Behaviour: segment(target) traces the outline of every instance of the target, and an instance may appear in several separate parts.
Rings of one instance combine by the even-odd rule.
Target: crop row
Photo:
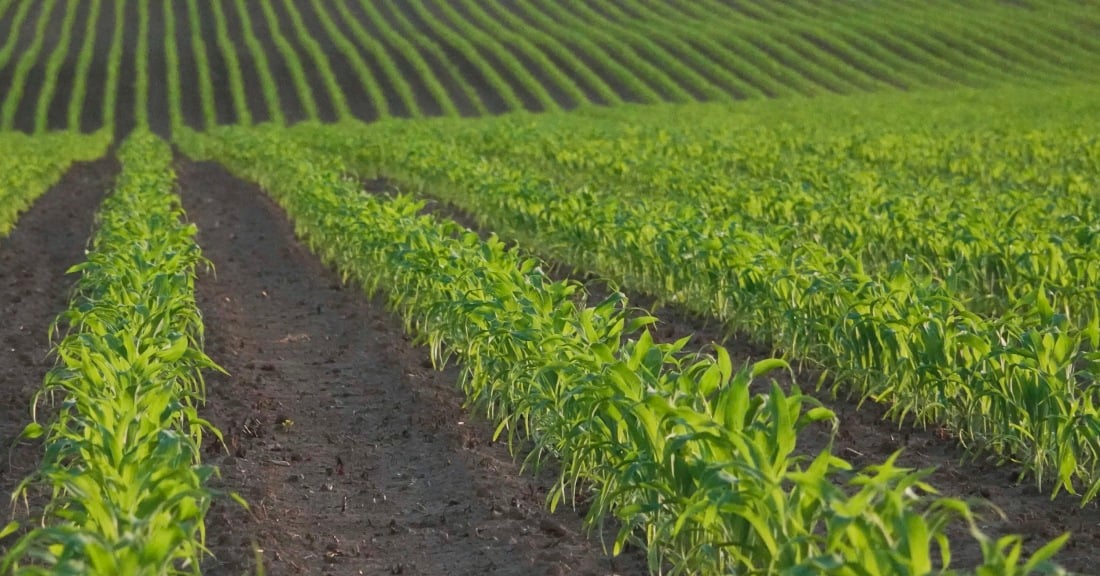
[[[971,131],[964,136],[944,130],[876,134],[872,128],[845,131],[842,123],[857,109],[867,124],[873,101],[820,103],[814,112],[779,112],[799,122],[800,134],[753,125],[749,109],[702,108],[622,109],[601,122],[586,115],[517,117],[493,120],[293,128],[298,143],[341,159],[359,176],[384,175],[452,202],[509,238],[518,239],[549,257],[715,317],[798,358],[818,363],[851,393],[889,403],[892,417],[946,426],[973,453],[1019,463],[1041,485],[1083,494],[1086,502],[1100,491],[1100,389],[1095,377],[1100,347],[1095,181],[1098,148],[1088,126],[1070,129],[1068,122],[1094,108],[1092,90],[1067,92],[1061,123],[997,127],[1007,133]],[[925,99],[913,99],[909,110],[893,97],[880,113],[895,128],[927,117]],[[1051,94],[1015,94],[1033,118],[1049,115]],[[1002,101],[988,95],[941,117],[956,122]],[[822,134],[797,136],[811,131],[815,117]],[[710,135],[695,126],[722,126]],[[1019,226],[1002,226],[1011,217]]]
[[[93,135],[63,134],[54,134],[32,137],[19,133],[0,134],[0,238],[8,235],[14,227],[19,215],[62,176],[74,162],[91,161],[103,156],[110,142],[110,135],[102,132]]]
[[[961,4],[941,1],[917,5],[888,1],[863,10],[842,6],[827,10],[808,0],[784,3],[762,2],[632,0],[608,4],[577,0],[561,3],[542,0],[491,1],[389,0],[267,2],[254,11],[245,0],[217,0],[206,7],[192,0],[179,13],[169,3],[154,11],[148,3],[119,0],[11,0],[0,6],[0,23],[12,31],[1,44],[0,127],[39,131],[61,127],[51,111],[66,110],[67,128],[88,128],[82,117],[86,98],[104,103],[103,124],[146,126],[149,115],[170,117],[169,126],[180,126],[186,104],[172,91],[164,102],[148,100],[146,87],[165,78],[150,78],[149,58],[165,62],[169,81],[197,86],[202,128],[225,122],[350,119],[355,113],[372,117],[482,114],[521,110],[552,111],[595,104],[682,102],[972,86],[1062,84],[1092,77],[1100,71],[1100,43],[1091,34],[1088,6],[1067,0],[1045,3],[1043,10],[1022,10],[990,0]],[[128,53],[136,58],[135,78],[117,77]],[[113,10],[116,27],[103,29],[96,23],[105,9]],[[119,91],[127,94],[134,110],[115,110]],[[215,33],[204,35],[202,18],[209,14]],[[90,87],[88,79],[107,73],[107,83]],[[181,54],[175,44],[188,37],[191,49]],[[150,38],[149,30],[164,30],[163,38]],[[219,119],[216,110],[232,110],[232,116]],[[66,106],[52,105],[60,97],[70,98]],[[102,61],[105,71],[91,69],[92,63]],[[264,104],[248,96],[257,89]],[[134,15],[138,26],[122,27]],[[65,62],[77,61],[71,76]],[[213,82],[224,70],[225,82]],[[179,77],[184,68],[194,77]]]
[[[54,322],[60,336],[52,352],[58,360],[35,399],[63,398],[48,426],[33,421],[23,432],[24,439],[44,438],[44,456],[37,472],[20,484],[20,493],[43,489],[52,495],[41,526],[25,533],[0,560],[0,574],[148,574],[197,573],[203,549],[203,520],[213,494],[203,486],[216,469],[199,463],[203,433],[218,433],[196,413],[205,393],[200,370],[217,368],[202,352],[203,329],[193,292],[196,267],[204,264],[190,224],[184,223],[178,197],[173,194],[172,151],[166,143],[146,133],[135,133],[119,149],[122,170],[117,186],[98,212],[99,224],[85,262],[71,269],[80,274],[69,308]],[[20,529],[14,522],[0,532],[0,537]]]
[[[407,196],[381,197],[364,194],[337,157],[310,151],[278,129],[221,128],[207,134],[185,133],[178,144],[194,158],[219,160],[240,176],[257,181],[285,208],[305,242],[326,261],[371,292],[383,291],[412,334],[429,346],[437,366],[454,359],[463,366],[462,386],[471,400],[486,408],[510,442],[524,434],[536,444],[527,461],[537,466],[548,454],[558,457],[562,471],[549,503],[552,507],[585,491],[593,495],[587,519],[595,525],[612,516],[622,525],[613,549],[617,554],[626,542],[639,540],[648,550],[651,570],[673,565],[677,572],[721,573],[740,572],[923,574],[950,561],[946,527],[955,520],[969,521],[972,534],[984,542],[984,570],[1007,574],[1039,567],[1065,540],[1052,541],[1022,566],[1016,537],[994,542],[977,530],[970,507],[961,501],[933,497],[922,473],[898,468],[890,461],[854,473],[842,489],[847,463],[826,450],[808,460],[794,455],[799,432],[807,426],[835,423],[835,415],[795,389],[786,394],[774,383],[764,394],[751,394],[750,382],[785,364],[774,359],[737,369],[724,349],[686,354],[685,341],[656,343],[647,328],[654,318],[631,318],[621,293],[590,306],[574,281],[550,281],[536,261],[492,238],[486,241],[450,222],[419,214],[424,204]]]

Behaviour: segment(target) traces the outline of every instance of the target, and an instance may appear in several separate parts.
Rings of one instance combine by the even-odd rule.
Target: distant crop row
[[[53,184],[57,182],[74,162],[95,160],[105,153],[111,140],[109,134],[101,132],[93,135],[55,134],[33,137],[17,133],[0,134],[0,237],[6,236],[13,228],[19,215]]]
[[[826,9],[813,2],[633,1],[617,2],[523,0],[513,1],[370,0],[248,3],[241,0],[167,2],[153,14],[150,3],[121,0],[14,0],[0,4],[0,24],[11,31],[0,45],[0,128],[33,131],[128,126],[149,126],[164,132],[190,122],[203,129],[221,122],[247,124],[263,121],[382,119],[392,116],[475,115],[517,110],[551,111],[593,104],[680,102],[991,85],[1043,85],[1095,79],[1100,72],[1100,42],[1091,31],[1099,23],[1087,4],[1060,0],[1023,8],[991,0],[963,4],[941,1],[915,5],[897,0],[859,9],[842,5]],[[150,101],[149,83],[167,83],[173,90]],[[103,111],[85,119],[88,99]],[[100,18],[116,23],[111,29],[95,25]],[[69,98],[67,107],[53,104],[58,98]],[[178,50],[184,38],[192,49]]]

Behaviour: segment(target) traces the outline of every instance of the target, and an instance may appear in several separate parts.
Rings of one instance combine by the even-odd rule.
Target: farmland
[[[383,573],[408,574],[1008,574],[1090,572],[1100,558],[1100,223],[1100,6],[1088,1],[907,3],[524,0],[0,0],[0,299],[6,315],[0,438],[11,455],[0,466],[0,491],[12,494],[11,515],[0,520],[0,574]]]

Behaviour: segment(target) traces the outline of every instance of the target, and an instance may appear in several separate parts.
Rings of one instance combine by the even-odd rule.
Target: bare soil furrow
[[[31,403],[54,359],[50,358],[49,326],[57,315],[66,309],[75,277],[66,275],[68,268],[84,260],[84,250],[93,228],[94,213],[106,191],[112,187],[118,164],[112,159],[104,159],[96,162],[77,164],[50,190],[45,193],[20,219],[16,227],[8,237],[0,240],[0,307],[4,320],[0,325],[0,411],[0,497],[5,501],[19,483],[34,470],[40,459],[41,446],[37,443],[14,442],[31,418]],[[15,508],[16,519],[27,520],[27,510],[21,506]],[[30,524],[34,524],[42,509],[32,506]],[[40,421],[49,411],[44,405],[40,410]],[[0,524],[7,524],[7,513],[0,516]],[[5,552],[5,546],[0,544],[0,557]],[[3,542],[10,545],[12,538]]]

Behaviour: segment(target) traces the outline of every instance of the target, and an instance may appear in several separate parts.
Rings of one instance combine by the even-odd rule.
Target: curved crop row
[[[197,0],[187,0],[188,27],[190,31],[191,45],[197,73],[197,79],[191,79],[198,82],[199,92],[203,122],[206,129],[217,125],[216,106],[214,100],[214,89],[206,47],[206,42],[202,35],[202,23],[199,12]],[[212,6],[217,14],[215,21],[218,29],[219,41],[225,29],[224,16],[221,11],[220,2]],[[172,14],[166,2],[166,15]]]
[[[319,120],[320,116],[318,106],[313,91],[306,77],[304,69],[296,51],[293,46],[282,33],[278,16],[270,2],[262,2],[260,6],[268,29],[276,49],[290,73],[291,81],[301,103],[306,117],[312,120]],[[248,10],[243,8],[240,16],[244,19],[249,18]]]
[[[356,47],[338,27],[333,19],[326,6],[319,0],[311,0],[312,7],[317,16],[320,23],[339,51],[350,63],[357,77],[378,113],[379,120],[390,117],[389,104],[370,68]],[[346,99],[341,96],[342,105],[346,111],[342,114],[342,119],[351,119],[351,114],[347,107]],[[415,108],[410,108],[409,116],[417,117]],[[375,47],[373,39],[368,39],[368,45]],[[407,106],[409,95],[402,93]],[[340,7],[346,10],[346,5],[341,3]],[[373,50],[372,55],[377,56],[378,52]]]
[[[10,133],[0,134],[0,237],[7,236],[14,227],[19,215],[62,176],[74,162],[95,160],[104,154],[110,142],[110,134],[102,132],[92,135],[64,134],[48,134],[31,137],[20,133]]]
[[[524,78],[524,83],[529,89],[546,91],[538,80],[539,76],[547,78],[546,82],[567,95],[569,105],[576,106],[587,102],[586,96],[573,80],[560,69],[537,47],[528,40],[527,35],[518,33],[490,14],[482,3],[469,0],[462,0],[461,7],[470,14],[471,24],[478,26],[482,31],[483,38],[497,42],[498,49],[507,52],[511,50],[522,54],[539,68],[535,70],[528,70],[524,64],[514,57],[510,58],[510,67],[513,74]],[[547,93],[540,98],[545,110],[556,110],[562,107]],[[448,8],[447,2],[440,5]]]
[[[363,66],[366,71],[360,72],[365,87],[373,99],[378,102],[379,120],[397,115],[381,90],[380,81],[370,81],[375,75],[367,68],[366,61],[373,61],[381,71],[379,75],[392,85],[402,106],[409,117],[417,118],[423,115],[414,95],[408,79],[400,73],[382,43],[367,32],[362,23],[352,15],[346,3],[336,3],[336,13],[348,26],[354,42],[342,35],[331,34],[342,44],[345,40],[349,47],[343,48],[356,67]],[[335,26],[333,16],[320,0],[311,0],[324,26]],[[359,52],[360,45],[366,54],[361,56]]]
[[[511,84],[505,81],[498,70],[479,53],[475,45],[468,40],[465,34],[456,31],[430,11],[423,0],[409,0],[404,3],[428,28],[433,36],[439,38],[439,42],[460,54],[486,81],[492,93],[502,100],[507,110],[524,110],[524,104]],[[457,60],[452,57],[448,57],[456,74],[460,74]],[[484,104],[487,97],[483,94],[478,94],[479,98]]]
[[[808,0],[786,2],[706,0],[690,1],[623,0],[600,4],[579,0],[393,1],[283,3],[213,2],[211,10],[219,59],[211,61],[195,1],[187,0],[188,29],[174,20],[184,12],[164,11],[164,28],[191,36],[189,54],[177,54],[169,71],[194,61],[203,115],[193,121],[209,129],[219,122],[216,111],[229,106],[215,99],[231,99],[236,123],[252,124],[251,91],[261,90],[270,120],[285,124],[288,102],[301,102],[301,119],[350,120],[355,114],[409,117],[475,115],[525,110],[554,111],[600,104],[718,101],[876,92],[884,90],[929,91],[953,88],[1067,85],[1094,80],[1100,72],[1100,47],[1089,5],[1069,0],[1052,0],[1039,7],[1016,7],[997,1],[907,3],[893,0],[862,7],[845,4],[828,6]],[[183,117],[177,102],[149,102],[143,97],[151,80],[145,67],[150,24],[148,5],[117,0],[112,46],[98,46],[100,0],[85,15],[72,2],[7,0],[2,6],[10,32],[0,43],[0,70],[5,80],[0,99],[0,126],[12,130],[20,110],[31,109],[35,131],[43,131],[73,42],[81,46],[68,112],[68,126],[87,126],[78,118],[88,97],[103,101],[105,126],[115,126],[118,91],[132,95],[135,125],[147,125],[149,111],[168,106],[171,114]],[[89,65],[106,49],[108,82],[102,95],[87,95]],[[131,48],[141,70],[120,85],[117,67]],[[20,100],[40,75],[46,80],[33,108]],[[53,42],[55,22],[62,22],[59,43],[45,63],[38,52]],[[224,61],[227,87],[216,86],[212,66]],[[347,64],[361,90],[336,75]],[[138,25],[125,31],[126,11],[138,14]],[[255,65],[259,82],[245,85],[250,65]],[[262,40],[252,25],[262,23]]]
[[[856,393],[889,402],[893,417],[943,424],[972,451],[1019,463],[1043,486],[1053,477],[1055,490],[1082,491],[1086,502],[1100,491],[1100,383],[1094,379],[1100,345],[1100,306],[1095,288],[1100,272],[1095,198],[1087,193],[1100,151],[1087,132],[1069,138],[1064,130],[1040,137],[1026,124],[1018,129],[1040,143],[1015,163],[1034,184],[1030,191],[1012,182],[1002,190],[997,175],[983,181],[973,170],[1006,171],[998,162],[963,160],[953,147],[969,141],[978,150],[1001,150],[989,136],[954,142],[949,137],[933,146],[877,143],[872,132],[845,141],[831,150],[828,139],[791,140],[789,154],[777,155],[788,132],[738,126],[736,114],[716,108],[621,110],[602,123],[590,117],[520,117],[495,121],[376,125],[368,130],[306,127],[294,131],[307,146],[342,157],[362,176],[386,175],[408,185],[423,187],[483,219],[486,224],[557,259],[708,314],[832,371]],[[974,180],[975,201],[945,206],[944,250],[923,259],[903,249],[876,266],[863,266],[863,251],[905,242],[905,237],[883,237],[866,242],[853,235],[881,220],[883,233],[909,230],[914,241],[925,234],[919,205],[938,205],[945,193],[929,191],[938,168],[958,161],[961,180]],[[991,192],[1052,205],[1031,217],[1042,219],[1062,203],[1071,208],[1048,241],[1026,230],[1008,243],[999,220],[981,216]],[[778,114],[801,122],[799,134],[815,122],[842,126],[853,109],[868,115],[868,102],[834,102],[833,107],[815,101],[813,111],[799,115],[785,108]],[[968,270],[996,255],[1007,306],[979,296],[989,280]],[[781,170],[757,174],[760,185],[722,199],[735,169],[755,164]],[[879,154],[885,176],[903,174],[907,161],[917,168],[887,191],[868,170],[875,158],[831,165],[854,154]],[[831,167],[824,173],[783,172],[803,156]],[[1087,113],[1091,91],[1084,91],[1078,105],[1064,105],[1066,119]],[[1029,99],[1031,114],[1049,114],[1049,93],[1043,92]],[[898,125],[901,102],[894,97],[879,113]],[[1094,166],[1079,175],[1065,174],[1067,157]],[[714,139],[692,139],[697,127],[719,127]],[[928,120],[919,99],[908,112],[914,122]],[[968,116],[970,108],[963,106],[943,115],[948,123]],[[830,203],[832,196],[850,188],[864,196]],[[663,172],[647,172],[667,155],[673,159]],[[722,148],[744,133],[746,148]],[[998,105],[996,96],[975,102],[978,109]],[[831,199],[821,206],[800,205],[818,197]],[[847,215],[845,204],[868,210]],[[901,186],[915,191],[907,205]],[[653,186],[632,180],[634,170]],[[753,223],[754,214],[776,213]],[[618,124],[616,139],[605,133]]]
[[[120,74],[124,46],[125,28],[125,11],[127,4],[127,0],[114,0],[114,14],[115,18],[112,38],[107,63],[107,76],[105,84],[105,95],[103,99],[103,109],[102,116],[104,120],[104,127],[109,130],[115,130],[116,106],[121,83]]]
[[[166,76],[165,80],[167,84],[169,124],[172,134],[177,132],[184,126],[181,81],[179,61],[179,50],[176,35],[177,25],[172,5],[174,0],[165,0],[161,3],[164,14],[165,35],[164,42],[164,49],[166,68]]]
[[[252,124],[252,115],[247,103],[245,88],[240,61],[236,45],[230,36],[225,13],[225,7],[221,0],[216,0],[210,5],[213,12],[216,34],[215,42],[227,66],[236,124],[248,126]],[[201,24],[195,0],[188,0],[188,12],[196,61],[200,64],[199,74],[208,77],[200,80],[203,91],[208,90],[204,83],[209,83],[209,71],[203,69],[202,63],[206,61],[205,50],[205,40],[202,36]],[[206,129],[216,125],[216,116],[205,114]],[[206,109],[206,97],[204,92],[204,112]]]
[[[527,26],[523,20],[502,4],[500,0],[490,0],[482,4],[493,12],[493,20],[500,23],[502,29],[517,34],[519,41],[528,39],[545,52],[555,65],[547,68],[553,73],[557,71],[566,83],[573,81],[590,86],[596,101],[611,105],[620,104],[624,101],[607,83],[564,44],[541,28],[536,26]],[[592,98],[582,95],[575,101],[579,103],[587,102]],[[472,0],[463,0],[464,4],[470,5],[469,10],[474,10]]]
[[[450,26],[461,35],[470,39],[478,52],[491,55],[492,59],[489,63],[494,70],[498,67],[512,76],[512,80],[508,84],[516,83],[537,102],[537,108],[542,111],[560,111],[561,107],[536,75],[539,70],[529,70],[502,41],[502,36],[498,34],[488,34],[465,15],[447,2],[437,2],[437,6],[442,15],[440,19],[443,25]],[[531,105],[521,101],[521,110]],[[490,60],[485,55],[479,59]],[[551,78],[547,78],[546,82],[552,82]]]
[[[42,526],[23,535],[0,561],[0,573],[17,575],[53,573],[154,575],[196,573],[203,550],[203,519],[213,495],[204,485],[216,469],[200,464],[202,434],[216,431],[196,413],[205,396],[201,370],[217,368],[202,351],[203,328],[193,292],[196,267],[203,264],[193,225],[184,223],[178,197],[173,195],[172,152],[167,144],[148,134],[135,133],[119,149],[122,170],[115,192],[106,199],[99,213],[99,225],[86,261],[72,269],[80,274],[70,306],[56,321],[67,330],[54,349],[58,364],[49,373],[37,398],[64,397],[56,418],[46,427],[36,422],[26,426],[24,438],[45,437],[45,453],[37,474],[23,481],[20,492],[42,484],[53,494]],[[3,533],[19,529],[10,523]]]
[[[438,82],[450,82],[469,103],[477,114],[487,115],[489,110],[476,90],[454,61],[449,57],[436,36],[425,34],[417,29],[403,11],[406,4],[387,0],[383,3],[392,18],[392,24],[401,30],[401,34],[413,37],[412,46],[417,46],[442,67],[441,72],[447,75],[446,79],[437,77],[437,73],[428,63],[423,55],[412,61],[418,63],[423,67],[419,71],[423,78],[430,78]],[[458,109],[453,96],[440,96],[451,104],[457,114]],[[365,10],[379,12],[374,8],[367,8],[371,0],[359,0]],[[388,27],[389,21],[382,19],[375,24]],[[443,94],[447,94],[445,88]],[[417,15],[421,14],[414,10]]]
[[[3,44],[0,48],[0,70],[3,70],[8,64],[15,50],[19,36],[19,32],[24,26],[30,9],[35,3],[30,0],[23,0],[12,17],[12,21],[9,29],[14,33],[9,33]]]
[[[135,86],[135,96],[134,100],[136,125],[138,130],[147,130],[149,126],[149,45],[150,9],[148,0],[140,0],[137,7],[138,17],[137,39],[135,54],[135,60],[136,76],[134,80]]]
[[[267,105],[269,118],[271,122],[281,125],[287,123],[285,118],[277,88],[264,48],[255,34],[252,27],[250,10],[244,0],[233,0],[241,23],[241,32],[244,37],[244,41],[260,77],[262,91]],[[222,0],[215,0],[215,6],[219,8]]]
[[[96,24],[100,16],[104,0],[91,0],[91,5],[85,28],[82,33],[83,41],[79,49],[79,54],[67,111],[67,127],[69,131],[80,132],[82,124],[81,119],[88,88],[88,79],[94,54],[93,48],[96,44],[98,34]]]
[[[42,11],[35,25],[33,39],[27,49],[23,51],[14,71],[10,86],[4,92],[4,98],[0,113],[0,129],[8,131],[13,129],[16,111],[25,91],[27,78],[38,59],[39,54],[46,39],[46,28],[51,19],[51,14],[58,0],[45,0],[40,7]]]
[[[50,55],[46,64],[45,79],[39,93],[36,105],[35,124],[35,133],[43,133],[48,129],[49,111],[57,86],[58,76],[69,52],[76,20],[77,4],[76,0],[69,0],[65,8],[65,14],[62,24],[61,36],[58,41],[58,45]]]
[[[599,10],[585,3],[570,0],[569,4],[578,15],[588,21],[589,27],[608,31],[612,36],[624,39],[626,53],[636,53],[644,63],[652,62],[655,68],[666,75],[671,82],[666,82],[658,74],[650,73],[654,83],[660,83],[660,90],[665,96],[664,101],[685,102],[696,100],[696,93],[705,99],[724,100],[731,98],[729,94],[720,89],[696,70],[697,56],[694,50],[678,55],[672,53],[661,40],[667,39],[668,35],[660,28],[638,30],[635,25],[636,19],[617,12],[616,7],[610,4],[601,6]]]
[[[220,129],[209,135],[187,134],[179,144],[197,158],[220,160],[242,177],[256,180],[288,211],[298,232],[322,258],[373,292],[382,289],[414,335],[430,346],[437,366],[455,357],[464,365],[463,385],[468,395],[501,422],[497,433],[528,434],[537,446],[529,458],[538,463],[547,453],[559,457],[563,470],[549,503],[554,506],[580,485],[595,491],[589,522],[613,514],[622,524],[614,550],[637,538],[646,546],[654,573],[671,564],[675,572],[709,573],[924,574],[951,561],[945,529],[955,518],[969,519],[972,534],[984,542],[982,570],[1014,575],[1036,569],[1058,571],[1045,561],[1066,539],[1052,541],[1021,566],[1021,540],[1010,537],[995,543],[980,533],[965,502],[922,495],[932,489],[920,479],[927,473],[896,469],[892,460],[857,473],[848,484],[852,496],[833,483],[849,465],[826,450],[806,464],[793,455],[799,430],[814,422],[836,418],[794,389],[789,396],[773,384],[768,394],[751,395],[750,380],[783,363],[773,359],[736,371],[720,346],[711,355],[682,353],[686,341],[657,344],[644,328],[653,318],[627,319],[625,299],[619,293],[592,307],[576,301],[576,283],[550,281],[534,262],[494,238],[486,241],[454,224],[419,214],[423,204],[405,196],[383,198],[362,194],[339,160],[300,148],[281,131]]]
[[[284,0],[284,5],[290,17],[291,22],[298,40],[312,60],[314,65],[320,73],[327,92],[332,103],[338,120],[348,120],[353,117],[346,98],[333,70],[331,63],[318,42],[313,38],[308,30],[300,12],[291,0]]]
[[[639,59],[614,38],[598,32],[594,37],[588,33],[585,22],[574,17],[571,12],[551,3],[537,3],[530,0],[519,0],[515,6],[528,18],[552,35],[560,35],[562,43],[572,46],[574,50],[593,60],[612,74],[617,82],[621,83],[631,95],[630,100],[652,103],[661,102],[663,98],[654,87],[654,83],[667,83],[667,79],[661,72],[650,65],[642,63],[641,68],[645,72],[635,72],[627,65],[639,63]]]
[[[392,46],[396,47],[396,51],[409,62],[416,75],[422,80],[444,116],[458,116],[459,114],[454,102],[448,95],[440,80],[432,71],[424,57],[412,42],[403,34],[396,33],[386,22],[376,6],[368,0],[360,0],[359,4],[367,19],[373,23],[380,31],[381,37]],[[365,36],[369,36],[361,26],[357,19],[352,18],[353,27],[356,31],[360,41],[366,43]],[[341,11],[342,16],[350,14],[345,6]],[[393,73],[403,77],[399,71],[393,68]],[[390,57],[382,60],[383,64],[390,61]]]

